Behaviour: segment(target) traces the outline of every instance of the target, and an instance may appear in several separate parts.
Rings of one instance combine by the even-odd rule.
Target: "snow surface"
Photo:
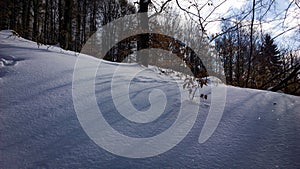
[[[0,31],[0,168],[300,168],[300,98],[280,93],[239,88],[227,86],[226,106],[221,121],[212,136],[205,142],[201,144],[198,141],[199,135],[207,117],[211,101],[201,101],[200,107],[196,121],[188,135],[174,148],[157,156],[139,159],[128,158],[115,155],[101,148],[90,139],[81,126],[74,108],[72,94],[72,81],[75,63],[79,54],[50,46],[39,46],[35,43],[22,38],[11,36],[11,31]],[[153,136],[164,131],[175,121],[179,107],[180,95],[174,88],[182,88],[169,78],[160,74],[153,68],[147,69],[135,64],[119,64],[103,61],[86,56],[90,61],[101,62],[101,68],[97,72],[95,82],[95,91],[98,105],[106,120],[119,132],[137,138]],[[167,93],[160,99],[168,98],[165,104],[166,110],[161,114],[156,114],[159,118],[149,123],[132,123],[122,117],[118,112],[118,107],[114,106],[111,90],[112,87],[116,87],[122,92],[130,90],[129,96],[134,107],[139,110],[148,111],[150,102],[148,100],[149,93],[154,89],[159,89]],[[130,89],[123,88],[123,78],[138,70],[143,71],[130,82]],[[118,76],[113,86],[111,85],[113,74],[117,67],[124,68],[125,73]],[[201,90],[211,98],[209,86]],[[91,80],[82,78],[83,83]],[[80,69],[88,69],[89,65],[85,65],[87,66]],[[211,82],[216,81],[212,78]],[[82,98],[85,98],[84,92]]]

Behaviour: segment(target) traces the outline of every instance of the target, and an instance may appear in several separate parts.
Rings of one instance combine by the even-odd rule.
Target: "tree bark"
[[[253,63],[251,63],[253,55],[253,45],[254,47],[253,40],[253,35],[254,31],[253,29],[255,17],[255,0],[253,0],[252,11],[252,15],[250,35],[250,52],[248,60],[248,70],[247,74],[246,85],[245,87],[248,87],[249,80],[251,72],[251,64]]]
[[[95,33],[97,29],[96,24],[96,7],[97,9],[96,4],[96,0],[93,0],[92,9],[90,16],[90,36],[91,36]]]
[[[63,35],[63,29],[62,31],[63,27],[63,7],[62,0],[59,0],[58,3],[58,18],[59,22],[58,20],[59,23],[58,30],[59,28],[58,33],[58,41],[60,44],[61,47],[63,43],[62,33]]]
[[[49,16],[48,18],[49,14],[49,0],[45,0],[45,15],[44,19],[43,32],[43,36],[44,34],[43,39],[43,43],[47,43],[46,44],[49,42],[48,31],[48,20]]]
[[[75,49],[75,51],[79,51],[81,47],[81,38],[80,33],[81,35],[81,1],[77,1],[77,14],[76,29],[76,35],[75,46],[76,44]]]
[[[72,0],[65,0],[64,15],[64,21],[62,29],[62,41],[63,39],[61,46],[64,49],[71,49],[70,42],[71,44],[72,36],[72,24],[71,26],[72,18],[72,9],[73,5]]]
[[[32,39],[37,42],[38,42],[38,38],[39,30],[38,26],[39,10],[39,0],[33,0],[33,10],[34,14],[33,23],[33,30]]]
[[[149,50],[147,50],[149,47],[149,42],[150,38],[149,37],[149,33],[145,33],[140,35],[139,34],[139,39],[137,43],[137,50],[140,51],[138,56],[137,57],[137,62],[147,67],[148,67],[149,61]],[[139,18],[140,22],[140,28],[143,29],[144,32],[149,32],[149,20],[148,15],[143,15]],[[151,2],[150,0],[140,0],[139,3],[139,9],[138,13],[147,13],[148,11],[148,7]],[[142,49],[147,49],[145,50]]]
[[[82,24],[82,29],[81,38],[83,42],[84,44],[86,40],[86,23],[87,9],[87,3],[86,1],[88,0],[84,0],[83,3],[83,9]]]

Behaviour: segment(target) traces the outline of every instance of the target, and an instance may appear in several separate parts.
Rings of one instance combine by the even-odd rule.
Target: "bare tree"
[[[147,67],[148,67],[149,61],[149,52],[146,50],[142,50],[144,49],[148,49],[149,47],[149,33],[147,33],[139,35],[139,38],[137,44],[137,50],[140,51],[140,55],[137,56],[137,62],[138,62]],[[139,21],[141,29],[145,30],[144,31],[144,32],[148,32],[149,30],[149,20],[148,15],[140,15]],[[147,13],[148,11],[149,5],[151,2],[151,0],[140,0],[139,3],[139,8],[138,13]]]

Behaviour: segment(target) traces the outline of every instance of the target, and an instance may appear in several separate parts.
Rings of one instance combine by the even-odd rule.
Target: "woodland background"
[[[146,66],[154,64],[164,68],[179,69],[185,63],[197,77],[204,77],[208,75],[204,68],[210,67],[216,74],[220,73],[220,65],[224,70],[224,74],[228,85],[266,90],[277,91],[300,96],[300,49],[280,43],[280,37],[292,32],[296,35],[293,41],[299,42],[300,29],[298,25],[294,27],[288,27],[273,37],[266,31],[259,28],[262,23],[277,21],[284,24],[291,9],[300,10],[299,4],[292,0],[280,16],[266,19],[268,15],[276,10],[276,0],[252,0],[246,7],[226,16],[212,17],[217,8],[221,8],[226,0],[217,3],[210,1],[186,1],[183,6],[183,1],[173,0],[158,1],[154,0],[140,0],[136,2],[129,2],[125,0],[1,0],[0,4],[1,8],[0,15],[0,28],[15,30],[20,36],[34,41],[41,45],[57,45],[64,49],[79,52],[88,39],[104,25],[123,16],[140,12],[148,12],[150,16],[141,21],[142,28],[149,29],[148,19],[159,13],[163,13],[170,17],[162,22],[173,30],[182,30],[183,37],[194,36],[200,36],[195,42],[203,46],[201,53],[191,51],[185,44],[170,37],[152,34],[138,35],[125,40],[118,44],[109,52],[105,58],[107,60],[119,62],[126,60],[128,62],[138,62]],[[179,61],[165,55],[161,55],[152,59],[146,52],[141,56],[136,56],[136,51],[147,48],[159,48],[171,51],[178,56]],[[221,31],[217,33],[209,33],[208,22],[221,22]],[[188,24],[176,26],[175,22],[180,16],[183,12]],[[210,13],[205,15],[201,13],[206,6],[211,6]],[[198,55],[206,55],[205,60],[199,59]]]

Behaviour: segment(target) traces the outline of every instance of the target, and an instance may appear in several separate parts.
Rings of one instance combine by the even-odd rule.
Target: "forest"
[[[290,18],[300,19],[300,5],[298,1],[292,0],[281,10],[279,2],[272,0],[251,0],[242,8],[229,11],[227,15],[218,15],[216,11],[222,9],[229,0],[214,1],[208,0],[201,1],[157,0],[139,0],[135,1],[119,0],[1,0],[0,4],[2,8],[0,12],[0,24],[1,30],[10,29],[15,31],[20,36],[34,41],[41,45],[57,45],[64,49],[79,52],[91,36],[105,25],[124,16],[137,13],[147,12],[149,17],[141,19],[141,24],[145,29],[149,29],[149,19],[159,14],[164,14],[168,19],[157,21],[173,30],[181,32],[183,39],[190,36],[199,38],[193,38],[193,42],[202,46],[202,51],[193,51],[183,42],[168,36],[153,34],[143,34],[128,38],[118,44],[106,55],[104,59],[117,62],[139,62],[145,66],[152,65],[157,65],[161,67],[174,69],[180,72],[180,65],[185,64],[190,68],[196,77],[204,77],[209,76],[204,69],[209,68],[215,71],[210,76],[220,73],[224,74],[228,85],[280,92],[300,96],[300,48],[292,45],[300,42],[300,35],[299,23],[288,24]],[[160,55],[158,59],[151,57],[146,53],[140,56],[135,56],[137,51],[150,48],[158,48],[172,52],[178,56],[179,62],[165,55]],[[274,34],[262,28],[262,24],[275,23],[284,28]],[[294,39],[290,39],[289,44],[279,39],[287,34],[293,34]],[[209,25],[220,23],[220,30],[214,32],[210,31]],[[180,17],[187,21],[187,24],[177,25],[176,21]],[[209,57],[197,57],[202,54]],[[107,42],[102,38],[103,43]],[[220,65],[223,69],[219,69]]]

